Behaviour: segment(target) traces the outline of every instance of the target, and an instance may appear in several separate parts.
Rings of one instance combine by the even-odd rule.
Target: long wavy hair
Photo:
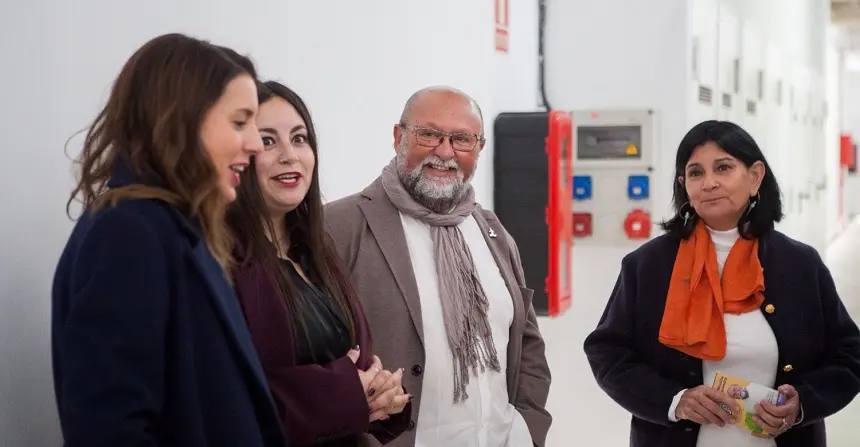
[[[200,128],[206,114],[219,99],[230,82],[241,74],[257,78],[253,62],[232,50],[180,34],[167,34],[155,38],[146,43],[131,56],[116,79],[106,104],[88,128],[81,155],[75,160],[81,171],[66,208],[68,214],[72,202],[78,200],[90,211],[128,199],[159,199],[174,205],[201,225],[206,244],[214,257],[225,270],[229,269],[233,240],[224,222],[227,205],[218,187],[217,173],[200,139]],[[134,185],[112,188],[107,185],[119,162],[132,174]]]
[[[358,299],[346,273],[346,269],[337,253],[330,236],[325,229],[322,199],[319,183],[319,163],[315,163],[311,181],[307,194],[296,209],[286,214],[284,224],[290,247],[290,257],[300,250],[309,262],[310,270],[307,276],[332,298],[345,318],[352,347],[357,343],[356,324]],[[239,264],[260,263],[269,274],[275,277],[285,300],[285,309],[290,315],[297,333],[303,334],[307,340],[307,324],[300,316],[302,301],[286,265],[279,259],[277,251],[278,241],[270,241],[269,237],[275,238],[277,234],[262,192],[254,160],[242,174],[242,180],[237,190],[237,198],[228,211],[227,218],[228,224],[242,246],[243,255]],[[308,142],[317,161],[318,159],[318,141],[311,115],[306,105],[299,95],[287,87],[275,81],[268,81],[258,85],[259,102],[261,106],[272,99],[281,98],[294,107],[304,122],[308,132]]]

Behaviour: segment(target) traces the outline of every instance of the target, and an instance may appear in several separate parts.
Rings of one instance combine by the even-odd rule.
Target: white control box
[[[573,186],[574,210],[573,223],[575,244],[615,246],[640,244],[650,239],[653,229],[651,218],[653,208],[652,187],[653,160],[656,143],[655,134],[656,113],[651,110],[589,110],[572,112],[573,122]]]

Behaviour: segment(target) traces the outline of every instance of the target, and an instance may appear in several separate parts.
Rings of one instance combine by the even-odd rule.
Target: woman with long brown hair
[[[317,159],[317,139],[310,113],[300,97],[284,85],[270,81],[258,87],[260,107],[257,121],[264,147],[244,173],[238,199],[228,212],[228,221],[239,241],[236,253],[238,266],[234,276],[237,291],[285,428],[293,445],[357,446],[369,441],[368,435],[385,444],[407,430],[410,420],[410,398],[401,387],[402,368],[393,373],[384,369],[379,357],[373,356],[369,330],[360,305],[324,226]]]
[[[178,34],[168,34],[149,41],[130,58],[115,81],[109,99],[89,129],[80,158],[81,174],[70,200],[82,199],[84,209],[62,254],[54,279],[52,327],[54,382],[61,425],[66,447],[167,446],[221,445],[263,447],[286,446],[286,440],[238,302],[228,280],[233,241],[223,219],[228,205],[235,199],[241,171],[249,165],[250,157],[262,149],[255,121],[258,105],[253,63],[231,50]]]

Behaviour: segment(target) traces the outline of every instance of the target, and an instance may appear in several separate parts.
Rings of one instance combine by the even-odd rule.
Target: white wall
[[[496,53],[494,43],[494,3],[440,0],[433,3],[390,0],[359,2],[251,0],[242,5],[228,0],[151,1],[144,4],[98,0],[71,3],[57,0],[35,0],[4,9],[0,19],[0,60],[11,61],[1,73],[0,100],[4,105],[2,129],[6,174],[0,177],[3,215],[0,228],[0,446],[60,445],[53,398],[49,344],[50,287],[56,262],[72,225],[63,212],[72,183],[71,163],[62,150],[67,139],[91,121],[125,60],[145,41],[164,32],[181,31],[250,53],[263,77],[282,80],[300,93],[308,103],[320,133],[320,160],[323,192],[329,201],[357,191],[373,180],[393,154],[391,131],[409,94],[427,85],[450,84],[472,94],[483,107],[490,142],[474,179],[479,201],[492,208],[492,122],[498,111],[534,110],[537,98],[537,1],[510,0],[510,53]],[[81,137],[71,140],[69,155],[77,155]]]
[[[844,206],[842,202],[844,195],[844,169],[840,165],[840,138],[843,128],[843,82],[845,68],[841,34],[837,28],[831,25],[827,31],[827,40],[825,48],[826,76],[825,81],[826,99],[828,106],[828,113],[825,129],[826,146],[825,171],[827,183],[825,207],[826,213],[825,219],[826,223],[824,230],[827,236],[827,243],[830,244],[844,229],[848,221],[844,212]]]
[[[537,0],[510,0],[510,53],[494,52],[492,1],[439,0],[433,4],[392,0],[348,2],[250,0],[241,6],[228,0],[154,0],[143,5],[95,0],[71,3],[57,0],[33,0],[4,11],[0,19],[0,56],[12,68],[1,73],[0,100],[4,105],[2,125],[7,173],[1,177],[3,215],[0,227],[0,445],[60,445],[50,379],[49,332],[50,286],[57,258],[72,225],[63,212],[71,181],[71,163],[62,150],[66,140],[93,118],[123,62],[141,43],[162,32],[183,31],[250,53],[264,77],[282,79],[307,100],[320,132],[323,191],[329,201],[357,191],[370,182],[393,153],[390,133],[410,92],[431,84],[451,84],[472,94],[483,106],[490,141],[474,181],[480,202],[492,207],[492,122],[497,112],[534,110],[537,104]],[[669,215],[674,152],[682,135],[697,121],[720,113],[718,106],[707,110],[693,106],[690,36],[702,27],[718,34],[720,2],[713,0],[712,15],[697,13],[704,3],[670,0],[549,1],[547,40],[547,95],[553,107],[563,109],[612,108],[654,108],[660,115],[653,188],[656,221]],[[554,377],[549,409],[556,415],[549,446],[562,446],[588,432],[590,445],[626,445],[627,431],[615,425],[601,429],[593,424],[596,419],[625,420],[628,416],[596,387],[581,351],[582,340],[595,324],[613,284],[623,250],[582,251],[575,250],[574,307],[564,318],[542,322]],[[788,74],[791,66],[805,68],[824,79],[825,59],[822,0],[784,2],[779,0],[726,0],[721,3],[758,33],[763,48],[779,48],[779,52],[762,51]],[[817,159],[792,148],[825,143],[787,128],[788,112],[774,109],[775,119],[755,121],[756,137],[768,142],[765,149],[783,183],[801,177],[790,163],[815,163]],[[719,84],[726,68],[713,59],[707,66]],[[802,222],[786,228],[812,241]],[[860,96],[860,77],[844,79]],[[72,139],[69,155],[76,155],[81,138]],[[814,166],[821,172],[833,168],[828,162]],[[719,51],[721,39],[716,34],[712,50]],[[815,84],[824,96],[824,80]]]
[[[277,44],[260,41],[257,46],[278,45],[281,55],[269,58],[258,57],[263,75],[281,78],[304,96],[318,125],[321,141],[320,158],[326,174],[321,179],[326,198],[332,200],[357,191],[378,175],[382,167],[393,155],[391,131],[399,119],[404,102],[412,92],[431,84],[451,84],[471,93],[481,105],[487,118],[494,116],[496,87],[490,69],[497,64],[493,52],[493,3],[444,1],[429,8],[427,4],[388,0],[369,2],[339,2],[337,13],[331,14],[332,6],[327,2],[292,1],[273,37],[280,31]],[[480,201],[491,203],[489,164],[482,164],[476,173],[475,180]]]
[[[546,45],[547,95],[553,108],[566,110],[611,109],[655,109],[659,118],[657,130],[659,151],[655,154],[651,188],[655,204],[654,221],[670,214],[671,181],[675,151],[661,149],[675,147],[687,129],[685,114],[686,93],[682,87],[686,79],[687,11],[679,2],[671,0],[646,1],[630,0],[604,0],[597,2],[561,1],[549,2]]]
[[[309,104],[321,135],[320,159],[326,171],[321,183],[327,200],[333,200],[357,191],[372,181],[393,154],[391,130],[399,118],[404,102],[412,92],[429,85],[448,84],[462,89],[476,98],[484,114],[488,143],[474,180],[479,201],[492,209],[492,122],[498,111],[534,110],[537,106],[537,3],[529,0],[510,0],[510,49],[507,54],[494,51],[494,5],[493,1],[471,2],[446,1],[432,4],[388,0],[369,2],[340,2],[337,14],[331,14],[331,6],[323,2],[293,1],[279,28],[284,32],[279,56],[259,58],[262,75],[282,79],[300,92]]]
[[[855,141],[860,141],[860,66],[847,68],[843,75],[842,83],[843,91],[842,130],[851,135]],[[844,193],[843,202],[844,212],[847,218],[860,214],[860,174],[849,174],[845,170],[844,179]]]
[[[485,71],[484,75],[494,77],[496,87],[494,97],[496,110],[500,113],[506,112],[533,111],[539,109],[538,56],[538,2],[534,0],[509,0],[511,37],[509,52],[494,52],[495,66],[493,71]],[[487,117],[487,131],[492,133],[491,123],[494,117]]]
[[[788,56],[807,66],[820,71],[825,68],[825,54],[822,50],[826,41],[826,31],[830,15],[830,0],[794,0],[790,1],[778,0],[721,0],[722,4],[744,20],[756,24],[768,38],[776,42],[787,51]]]
[[[834,103],[838,97],[837,73],[839,68],[835,33],[828,34],[829,4],[828,0],[783,1],[695,0],[693,10],[716,10],[716,14],[700,14],[695,18],[712,24],[711,29],[693,28],[692,33],[703,39],[716,41],[716,56],[703,52],[701,58],[716,58],[715,116],[737,122],[751,133],[762,148],[782,187],[786,219],[777,228],[789,235],[822,250],[830,240],[831,232],[836,231],[838,179],[832,177],[837,171],[835,152],[838,148],[838,107]],[[740,60],[740,90],[733,93],[734,104],[730,110],[719,104],[722,92],[730,89],[734,76],[731,64],[734,57]],[[763,97],[758,97],[757,74],[763,70]],[[756,101],[757,113],[751,114],[746,109],[747,100]],[[776,102],[778,83],[782,84],[783,103]],[[696,99],[692,98],[691,109],[701,108]]]

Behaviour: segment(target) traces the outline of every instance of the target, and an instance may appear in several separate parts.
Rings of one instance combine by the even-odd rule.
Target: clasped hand
[[[410,395],[404,393],[402,386],[403,368],[399,369],[393,373],[384,369],[380,359],[374,354],[372,364],[366,371],[356,368],[363,387],[370,411],[369,421],[386,420],[392,415],[402,412],[406,405],[411,399]],[[355,364],[359,360],[359,349],[351,349],[347,355]]]
[[[734,424],[734,414],[740,410],[736,401],[725,393],[715,389],[702,385],[687,391],[683,394],[676,411],[676,418],[689,420],[703,425],[714,424],[720,427]],[[792,385],[783,385],[779,389],[786,397],[785,404],[777,406],[765,401],[755,404],[756,413],[752,418],[754,422],[767,432],[777,436],[781,434],[794,425],[799,413],[799,395]]]
[[[799,394],[793,386],[789,385],[783,385],[777,390],[783,393],[785,397],[785,401],[783,405],[777,406],[765,401],[755,405],[756,415],[753,416],[753,421],[766,431],[775,435],[781,434],[791,427],[795,425],[800,412],[800,403]]]
[[[715,389],[701,385],[684,392],[676,409],[676,418],[689,420],[702,425],[714,424],[723,427],[734,423],[734,414],[739,411],[737,402],[725,393]]]

